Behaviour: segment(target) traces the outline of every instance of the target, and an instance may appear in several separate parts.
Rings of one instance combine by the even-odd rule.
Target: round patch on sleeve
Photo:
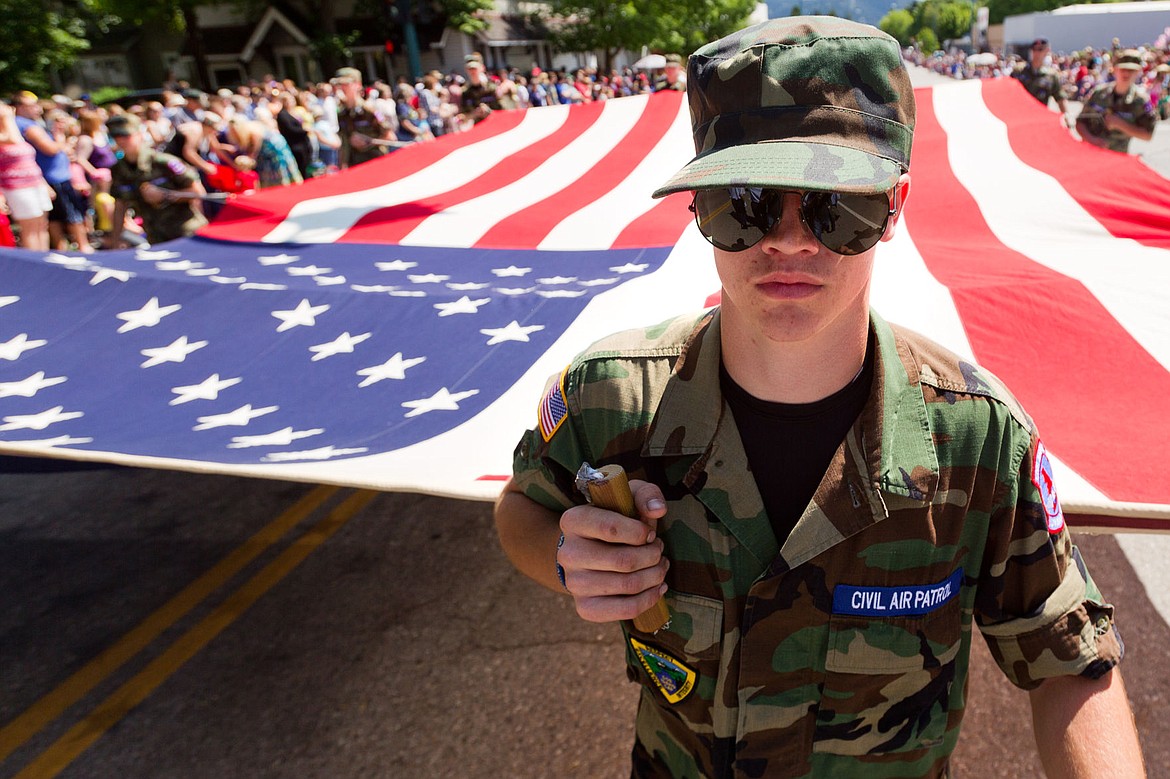
[[[1064,528],[1065,524],[1064,516],[1056,492],[1051,461],[1042,442],[1038,441],[1034,452],[1032,480],[1039,492],[1046,517],[1048,531],[1052,534],[1057,534]]]
[[[167,167],[170,172],[175,175],[182,175],[186,173],[187,169],[186,165],[177,159],[173,159],[167,162]]]

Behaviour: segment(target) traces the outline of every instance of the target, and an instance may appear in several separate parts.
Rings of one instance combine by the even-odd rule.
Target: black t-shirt
[[[721,364],[721,389],[733,413],[748,461],[778,541],[782,545],[812,498],[836,450],[865,405],[871,389],[873,374],[873,340],[871,336],[862,370],[847,386],[825,398],[808,404],[788,404],[764,401],[754,397],[737,385]]]

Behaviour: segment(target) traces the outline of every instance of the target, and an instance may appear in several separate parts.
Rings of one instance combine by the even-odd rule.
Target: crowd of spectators
[[[1027,54],[1018,55],[987,52],[970,55],[959,49],[925,53],[911,46],[904,51],[907,60],[941,74],[957,79],[981,79],[1009,77],[1023,69],[1027,64]],[[1069,53],[1051,52],[1046,65],[1059,75],[1064,95],[1071,100],[1082,101],[1099,85],[1112,80],[1112,63],[1124,50],[1116,39],[1110,49],[1086,48]],[[1170,47],[1152,45],[1137,48],[1142,60],[1142,71],[1135,83],[1149,95],[1152,109],[1163,119],[1170,118]]]
[[[155,99],[94,105],[85,94],[77,101],[58,94],[46,99],[24,90],[0,106],[0,244],[35,249],[90,251],[172,236],[148,235],[140,212],[167,206],[179,199],[191,200],[183,206],[199,216],[213,217],[226,195],[267,187],[292,185],[388,154],[403,146],[467,130],[494,110],[598,101],[662,90],[685,88],[679,56],[668,56],[665,67],[655,72],[626,68],[601,75],[595,69],[559,70],[500,68],[490,73],[479,53],[466,57],[463,72],[429,72],[413,83],[402,76],[394,86],[380,79],[366,84],[357,68],[342,68],[328,81],[300,85],[271,77],[207,94],[180,81],[159,91]],[[130,180],[129,165],[118,166],[126,154],[125,137],[131,133],[142,137],[134,143],[134,165],[141,145],[150,160],[169,165],[181,183],[188,167],[197,175],[197,185],[174,192],[170,181],[142,200],[139,182]]]

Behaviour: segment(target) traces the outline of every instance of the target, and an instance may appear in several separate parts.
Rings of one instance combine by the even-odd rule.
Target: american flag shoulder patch
[[[569,415],[565,393],[565,383],[568,367],[561,374],[559,378],[545,394],[539,406],[539,427],[543,440],[547,443]]]

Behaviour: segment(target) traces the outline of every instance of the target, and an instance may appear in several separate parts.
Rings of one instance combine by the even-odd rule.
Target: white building
[[[1146,0],[1141,2],[1126,2],[1072,5],[1045,12],[1009,16],[1004,19],[1004,45],[1008,50],[1028,44],[1036,38],[1047,38],[1054,51],[1067,53],[1090,46],[1100,49],[1109,49],[1113,39],[1118,37],[1121,47],[1132,48],[1153,43],[1170,25],[1170,0]]]

